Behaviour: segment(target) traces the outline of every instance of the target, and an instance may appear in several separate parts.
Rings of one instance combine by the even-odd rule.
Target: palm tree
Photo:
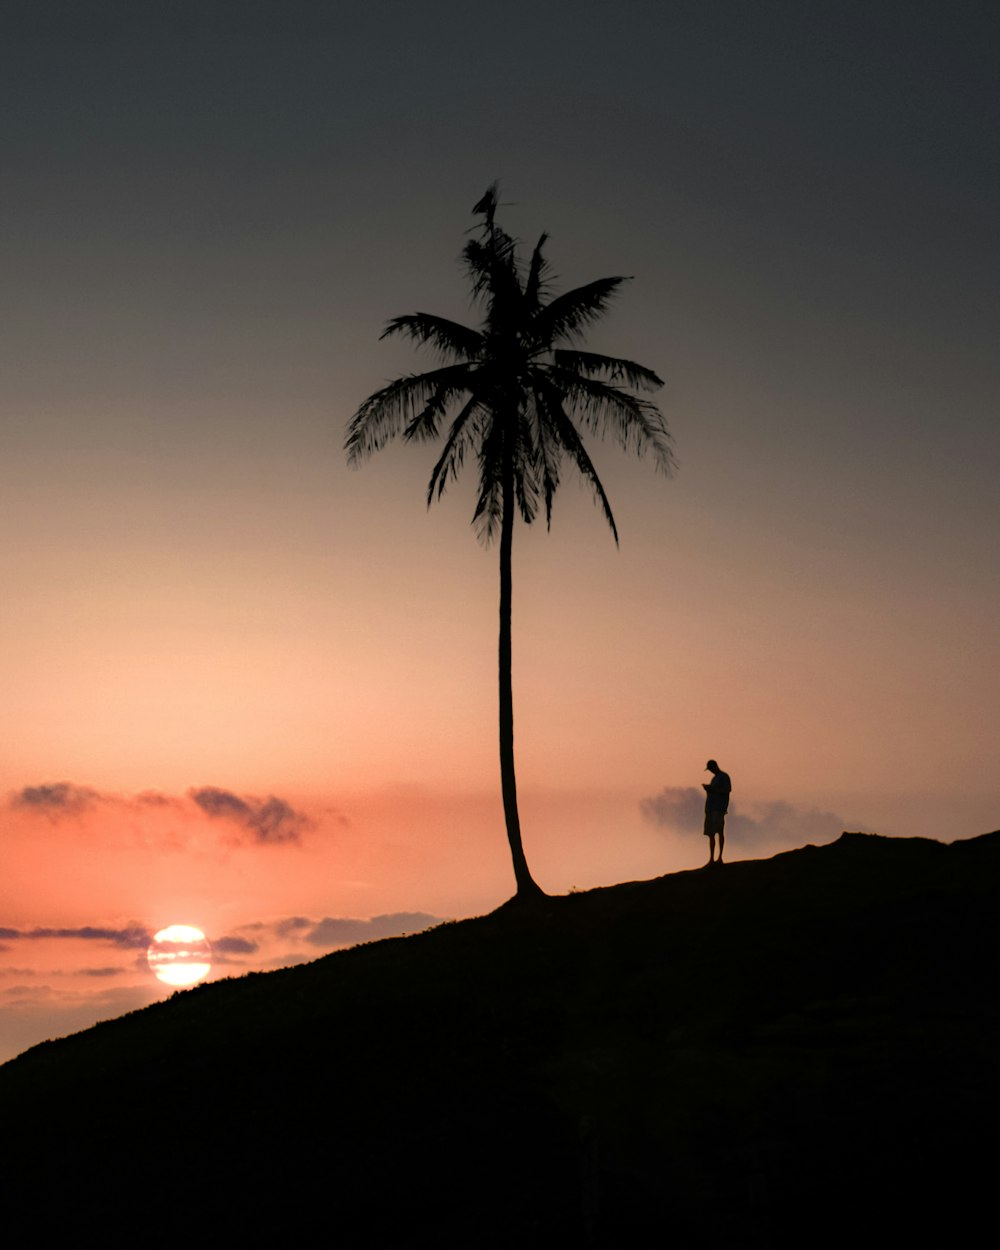
[[[663,385],[654,372],[630,361],[579,350],[585,331],[604,314],[625,277],[603,278],[553,298],[542,234],[523,267],[515,240],[497,225],[498,186],[493,184],[472,211],[484,219],[477,235],[465,245],[463,256],[475,299],[484,313],[478,330],[420,311],[390,320],[382,336],[403,335],[438,352],[440,368],[399,378],[368,397],[350,421],[345,448],[353,466],[400,434],[407,441],[436,440],[450,416],[443,449],[433,469],[427,492],[428,507],[459,474],[467,454],[476,456],[479,468],[479,493],[472,521],[485,546],[499,536],[500,578],[499,639],[499,713],[501,789],[518,899],[541,895],[524,856],[517,805],[514,763],[511,665],[512,547],[515,511],[530,524],[543,505],[548,526],[563,459],[569,459],[588,482],[618,544],[618,531],[607,497],[579,432],[608,436],[626,450],[652,454],[657,468],[669,474],[674,464],[666,425],[655,404],[632,393]]]

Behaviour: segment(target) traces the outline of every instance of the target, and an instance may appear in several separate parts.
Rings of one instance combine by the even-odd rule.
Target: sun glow
[[[151,970],[161,982],[176,987],[191,986],[204,979],[211,970],[212,953],[210,944],[201,930],[190,925],[172,925],[159,931],[155,936],[147,951],[147,961]]]

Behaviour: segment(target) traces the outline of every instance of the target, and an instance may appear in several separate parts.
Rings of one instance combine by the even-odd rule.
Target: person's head
[[[716,774],[720,771],[719,766],[714,759],[709,759],[706,764],[706,770]]]

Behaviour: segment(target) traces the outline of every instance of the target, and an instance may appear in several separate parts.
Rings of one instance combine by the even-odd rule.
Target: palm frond
[[[619,540],[617,527],[608,498],[594,466],[572,421],[566,413],[559,390],[543,379],[540,389],[544,395],[546,419],[553,434],[563,449],[573,460],[584,479],[588,481],[610,527],[617,547]]]
[[[546,233],[542,233],[537,242],[531,256],[524,288],[525,304],[531,313],[541,307],[541,299],[548,289],[549,283],[548,275],[550,268],[543,254],[543,248],[549,237]]]
[[[640,456],[651,454],[658,470],[669,476],[675,468],[671,437],[659,409],[652,402],[642,399],[616,386],[551,366],[544,373],[562,394],[564,404],[579,417],[583,425],[601,437],[608,436],[624,450]]]
[[[508,298],[515,293],[520,296],[520,285],[517,278],[515,241],[503,231],[493,230],[486,240],[471,239],[467,242],[462,252],[470,278],[474,296],[478,298],[486,296],[487,308],[491,307],[499,299]]]
[[[551,528],[552,505],[554,496],[559,484],[560,477],[559,473],[561,450],[558,439],[553,439],[550,427],[553,423],[553,418],[549,410],[551,401],[544,385],[533,390],[533,412],[537,426],[537,442],[545,508],[547,528]]]
[[[494,308],[520,296],[521,291],[518,273],[517,241],[494,222],[499,199],[499,182],[494,182],[476,204],[472,212],[485,216],[485,221],[480,230],[480,238],[470,240],[463,250],[463,256],[472,284],[474,297],[485,296],[488,310],[487,322],[493,320]]]
[[[543,307],[534,319],[532,326],[532,334],[540,344],[551,346],[562,340],[574,341],[582,337],[586,329],[606,313],[619,286],[629,278],[619,276],[597,280],[559,296]]]
[[[483,346],[483,337],[478,331],[448,319],[425,313],[418,312],[413,314],[397,317],[390,320],[379,339],[384,339],[394,335],[401,335],[415,341],[421,346],[429,344],[442,354],[445,358],[474,359],[481,353]]]
[[[457,480],[458,474],[463,464],[470,436],[468,428],[471,419],[481,408],[479,396],[474,394],[453,421],[441,455],[433,469],[428,488],[427,499],[428,507],[436,495],[439,500],[445,489],[448,479]]]
[[[632,361],[574,349],[555,349],[552,354],[555,362],[560,368],[577,372],[587,377],[600,377],[612,383],[622,382],[636,389],[654,390],[662,386],[663,382],[654,372]]]
[[[474,368],[463,363],[444,367],[421,374],[404,376],[395,380],[372,395],[363,403],[349,423],[345,445],[349,464],[353,465],[382,448],[417,418],[425,413],[429,404],[436,409],[443,395],[451,401],[469,390]]]
[[[503,424],[493,413],[484,428],[478,451],[478,458],[480,470],[480,488],[472,520],[478,539],[487,547],[496,536],[502,520],[503,492]]]
[[[425,406],[410,419],[402,430],[402,438],[406,441],[428,441],[438,437],[441,419],[455,400],[467,391],[467,386],[456,387],[445,381],[432,393]]]
[[[513,473],[516,499],[523,520],[530,525],[537,514],[539,497],[543,492],[541,454],[537,435],[539,431],[538,423],[532,420],[532,415],[524,402],[518,407],[517,435],[513,451]]]

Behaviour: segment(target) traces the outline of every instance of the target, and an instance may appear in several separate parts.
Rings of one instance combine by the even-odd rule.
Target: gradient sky
[[[199,924],[217,946],[216,976],[312,957],[337,945],[491,908],[513,891],[499,796],[496,732],[496,554],[474,541],[472,474],[428,513],[423,501],[434,449],[392,447],[354,473],[341,452],[346,420],[384,380],[433,362],[377,338],[387,318],[418,309],[473,320],[458,257],[482,190],[501,179],[503,224],[530,245],[541,230],[563,287],[618,273],[635,277],[589,345],[655,368],[681,468],[670,482],[610,447],[591,448],[619,521],[621,549],[568,472],[550,531],[520,528],[514,546],[515,729],[526,851],[539,882],[554,892],[654,874],[702,862],[698,815],[705,758],[716,756],[735,783],[728,849],[735,858],[834,837],[845,827],[955,839],[1000,824],[997,760],[998,181],[997,7],[986,3],[639,2],[253,2],[7,2],[0,8],[2,613],[0,617],[0,1057],[159,996],[143,963],[147,934],[173,922]]]

